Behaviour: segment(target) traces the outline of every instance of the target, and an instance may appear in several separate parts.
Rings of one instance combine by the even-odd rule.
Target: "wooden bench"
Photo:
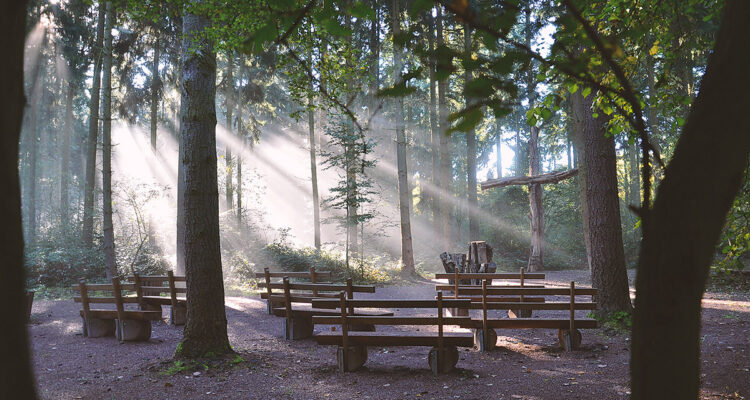
[[[172,271],[168,271],[167,276],[141,276],[137,274],[127,279],[134,282],[137,296],[140,300],[141,309],[145,310],[160,311],[162,305],[170,306],[170,323],[173,325],[184,325],[186,322],[186,296],[186,287],[177,287],[176,282],[186,282],[185,276],[175,276]]]
[[[74,297],[74,301],[82,303],[82,309],[80,313],[83,323],[83,336],[91,337],[115,336],[119,342],[130,341],[145,341],[151,337],[151,321],[161,320],[161,311],[137,310],[125,310],[125,304],[141,304],[137,296],[123,296],[123,291],[135,292],[136,288],[135,284],[121,284],[119,278],[113,278],[110,284],[87,284],[82,278],[77,286],[73,286],[73,290],[78,291],[80,296]],[[116,309],[92,309],[91,304],[114,304]]]
[[[462,326],[474,328],[475,346],[482,351],[494,349],[497,338],[496,329],[558,329],[558,339],[561,346],[567,351],[579,348],[582,338],[580,330],[598,327],[596,319],[584,318],[576,318],[575,310],[594,310],[598,307],[595,302],[576,302],[576,296],[596,296],[597,290],[590,288],[576,288],[574,282],[570,282],[570,288],[508,288],[489,286],[484,282],[481,288],[464,290],[470,294],[480,295],[482,299],[480,305],[472,301],[471,308],[482,310],[482,320],[472,319],[470,323]],[[569,311],[568,318],[522,318],[494,319],[488,317],[488,310],[505,310],[511,308],[521,310],[550,310]],[[568,302],[531,302],[527,301],[517,302],[496,301],[492,296],[517,296],[521,297],[558,296],[568,296]]]
[[[314,308],[329,309],[339,308],[337,315],[313,317],[313,324],[340,325],[340,330],[326,331],[316,334],[316,342],[321,345],[338,345],[337,356],[339,370],[343,372],[358,370],[367,360],[367,346],[428,346],[432,347],[428,354],[428,362],[434,375],[453,370],[459,358],[457,347],[470,347],[474,345],[472,333],[446,333],[443,328],[450,325],[457,326],[471,324],[470,317],[445,317],[442,312],[446,307],[461,308],[469,308],[472,301],[464,299],[443,299],[441,292],[435,300],[401,300],[347,299],[342,292],[337,299],[314,299],[312,304]],[[352,310],[357,308],[436,309],[436,315],[427,317],[413,316],[368,316],[352,315]],[[351,326],[364,324],[376,326],[431,326],[437,328],[437,332],[419,331],[397,331],[393,330],[369,332],[352,332]]]
[[[353,299],[355,292],[366,293],[375,293],[375,287],[370,285],[353,285],[351,278],[347,279],[346,284],[296,283],[290,283],[289,278],[284,277],[281,283],[272,283],[268,288],[275,289],[282,288],[283,292],[279,294],[272,293],[268,300],[278,305],[272,311],[273,315],[285,318],[284,325],[284,336],[286,340],[297,340],[312,337],[314,331],[313,316],[322,316],[339,315],[338,311],[327,309],[320,309],[312,307],[313,299],[325,297],[331,298],[343,292],[348,299]],[[355,315],[370,316],[382,316],[393,315],[393,313],[383,312],[359,312]],[[360,324],[353,327],[352,330],[369,331],[374,330],[374,325]],[[310,307],[297,305],[295,307],[294,303],[310,304]],[[350,313],[355,313],[352,309]]]
[[[261,298],[267,300],[267,310],[268,314],[272,314],[272,310],[277,307],[283,306],[282,302],[274,304],[269,298],[275,294],[272,291],[272,278],[282,278],[286,277],[291,279],[300,280],[305,280],[311,283],[330,283],[331,277],[331,271],[316,271],[314,267],[310,267],[308,272],[270,272],[268,268],[264,268],[264,272],[255,274],[255,278],[264,279],[264,282],[261,282],[257,285],[262,288],[266,288],[266,292],[261,294]],[[317,295],[317,291],[313,291],[312,294]],[[274,283],[281,283],[279,281]]]
[[[469,282],[473,281],[486,282],[489,287],[543,288],[543,285],[527,284],[528,280],[540,280],[545,279],[545,274],[541,273],[526,273],[524,268],[521,268],[519,273],[460,273],[456,271],[453,273],[441,273],[435,274],[435,279],[448,279],[450,283],[436,285],[436,291],[445,291],[444,298],[454,298],[469,299],[474,303],[478,304],[482,302],[482,297],[469,292],[468,289],[481,289],[482,283],[478,285],[460,285],[459,282]],[[522,295],[511,295],[491,296],[489,301],[498,302],[545,302],[543,297],[526,296]],[[530,318],[533,310],[525,309],[508,308],[508,314],[511,319],[517,317]],[[505,282],[501,285],[491,285],[494,280],[512,281],[510,282]],[[450,315],[455,315],[453,310],[449,310]]]

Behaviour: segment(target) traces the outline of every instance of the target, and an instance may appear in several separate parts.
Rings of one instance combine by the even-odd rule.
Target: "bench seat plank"
[[[348,345],[377,346],[437,346],[439,339],[436,332],[365,332],[353,331],[348,333]],[[468,347],[472,347],[474,343],[473,335],[471,333],[447,332],[443,334],[443,346]],[[339,331],[325,331],[315,335],[317,343],[321,345],[342,345],[342,333]]]
[[[146,302],[150,304],[171,305],[171,298],[163,296],[142,296],[142,299]],[[186,298],[182,297],[179,297],[176,299],[178,303],[186,303]]]
[[[338,310],[325,309],[307,308],[293,308],[292,310],[293,316],[340,316],[341,312]],[[362,311],[357,311],[352,315],[359,316],[392,316],[393,312]],[[273,315],[280,317],[286,317],[286,307],[277,307],[273,309]]]
[[[528,328],[532,329],[536,328],[547,329],[566,329],[570,327],[570,319],[538,318],[512,318],[510,319],[495,319],[487,321],[488,328],[507,329],[524,329]],[[598,327],[597,320],[586,318],[584,319],[575,319],[574,324],[577,329],[592,329]]]
[[[162,316],[161,311],[133,311],[125,310],[125,319],[140,320],[147,320],[152,321],[161,320]],[[117,319],[117,310],[89,310],[89,316],[93,318],[104,319]],[[79,314],[83,317],[84,315],[84,311],[80,310]]]
[[[351,324],[378,325],[418,325],[422,326],[429,325],[436,325],[440,322],[437,317],[421,317],[387,316],[357,316],[355,313],[355,316],[347,316],[347,321]],[[339,325],[343,322],[338,312],[339,316],[313,316],[313,324]],[[459,326],[465,324],[470,323],[471,317],[442,317],[443,325],[450,325]]]
[[[571,303],[565,302],[547,302],[543,303],[531,302],[499,302],[487,301],[487,310],[506,310],[510,309],[523,310],[570,310]],[[573,304],[575,310],[595,310],[597,307],[596,303],[590,302],[575,302]],[[483,309],[482,303],[472,303],[472,309]]]

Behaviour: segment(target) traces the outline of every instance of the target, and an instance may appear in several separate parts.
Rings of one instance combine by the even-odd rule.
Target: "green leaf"
[[[585,87],[582,91],[582,95],[585,99],[591,92],[591,88],[589,87]]]
[[[405,82],[401,82],[391,87],[382,89],[377,92],[377,96],[382,97],[403,97],[413,93],[417,90],[413,87],[407,87]]]
[[[578,86],[576,83],[573,83],[568,85],[568,89],[569,93],[573,94],[577,92],[579,87]]]
[[[479,98],[486,98],[491,96],[495,91],[491,82],[487,77],[478,77],[468,83],[465,88],[464,92],[468,97]]]
[[[467,111],[465,110],[456,114],[452,114],[449,118],[449,120],[453,119],[454,120],[460,118],[459,122],[453,126],[448,130],[448,133],[455,132],[455,131],[468,132],[475,128],[481,120],[483,116],[483,111],[479,108],[475,108]]]
[[[351,15],[359,19],[363,19],[374,20],[376,17],[375,11],[368,5],[358,1],[350,7],[350,11]]]
[[[495,118],[501,118],[510,114],[513,111],[510,108],[497,106],[498,107],[493,107],[493,114]]]
[[[341,25],[335,18],[325,20],[323,24],[325,29],[331,34],[337,36],[346,37],[352,35],[352,30]]]
[[[676,120],[679,127],[681,127],[685,124],[686,120],[685,119],[681,117],[677,117]]]
[[[409,13],[411,17],[415,18],[422,12],[432,8],[434,5],[433,0],[415,0],[412,4],[409,10]]]
[[[541,117],[544,119],[548,119],[552,116],[552,112],[549,109],[545,108],[541,110]]]

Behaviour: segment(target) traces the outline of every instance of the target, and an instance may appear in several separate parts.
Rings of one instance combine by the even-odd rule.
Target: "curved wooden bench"
[[[185,287],[177,287],[175,282],[186,282],[186,276],[175,276],[172,271],[168,271],[167,276],[141,276],[136,274],[128,279],[134,282],[137,296],[140,300],[140,305],[143,310],[157,311],[161,312],[161,306],[170,306],[170,323],[173,325],[184,325],[186,322],[187,298],[181,295],[186,294],[187,290]]]

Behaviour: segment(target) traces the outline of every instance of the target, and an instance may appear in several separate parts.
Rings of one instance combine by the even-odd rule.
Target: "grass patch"
[[[605,330],[612,331],[623,334],[629,334],[632,329],[632,313],[623,311],[619,311],[612,313],[603,315],[591,312],[587,316],[587,317],[596,319]]]

